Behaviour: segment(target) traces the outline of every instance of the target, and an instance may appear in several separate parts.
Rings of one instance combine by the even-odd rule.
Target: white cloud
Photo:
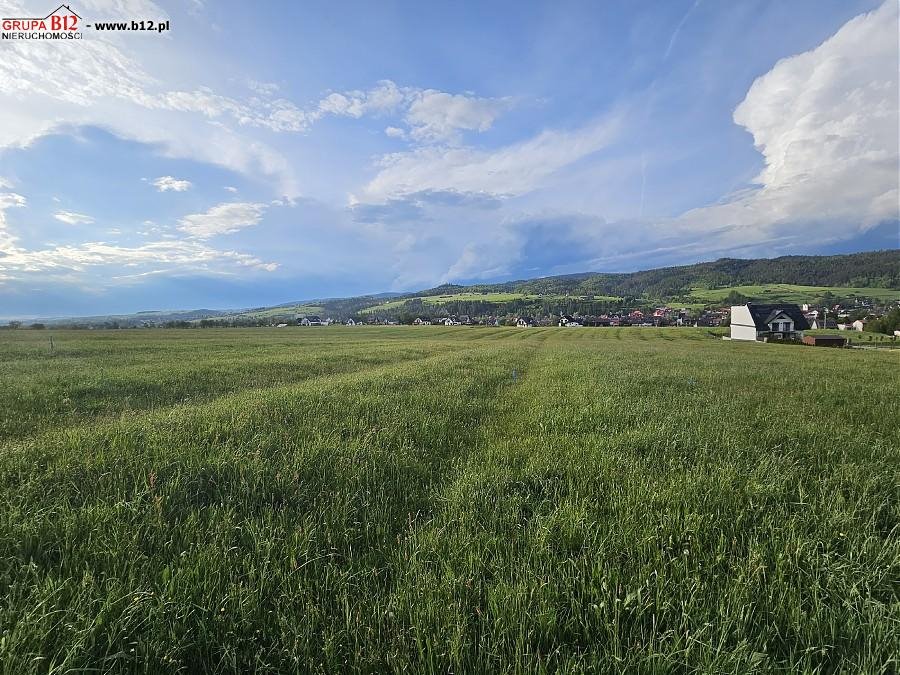
[[[27,250],[16,245],[17,239],[9,232],[5,214],[7,209],[27,206],[26,198],[16,193],[0,193],[0,283],[19,282],[31,278],[46,280],[61,280],[75,284],[93,270],[105,268],[117,271],[124,269],[134,270],[135,276],[149,273],[147,268],[152,268],[155,273],[178,274],[232,274],[249,271],[272,272],[278,268],[277,263],[263,261],[255,256],[234,251],[214,249],[198,239],[177,239],[149,242],[139,246],[120,246],[102,242],[88,242],[76,245],[57,246],[36,250]],[[108,273],[89,277],[91,287],[113,285],[115,277]],[[86,217],[77,214],[64,213],[68,216]],[[113,228],[109,233],[117,234]]]
[[[159,192],[171,191],[182,192],[192,188],[192,183],[187,180],[177,179],[171,176],[163,176],[154,180],[153,184]]]
[[[858,16],[845,24],[838,32],[813,50],[779,61],[770,71],[755,81],[734,114],[734,120],[749,131],[765,160],[765,167],[756,179],[757,186],[722,204],[693,210],[679,218],[674,227],[686,231],[715,231],[722,246],[740,246],[787,240],[827,242],[850,238],[879,223],[899,218],[898,166],[900,162],[898,105],[898,77],[897,4],[890,0],[875,11]]]
[[[62,246],[32,251],[17,249],[6,252],[0,259],[0,274],[8,279],[23,278],[31,274],[40,274],[44,279],[59,276],[81,275],[95,268],[107,267],[120,271],[124,268],[135,270],[135,274],[140,274],[148,265],[157,270],[161,265],[166,273],[200,274],[205,273],[233,273],[241,270],[274,271],[279,266],[275,263],[267,263],[254,256],[233,251],[222,251],[211,248],[195,240],[172,240],[151,242],[135,247],[118,246],[103,242],[91,242],[70,246]],[[104,284],[105,276],[95,276],[92,283]]]
[[[231,186],[224,186],[224,188],[223,189],[231,193],[237,193],[238,191],[239,190],[235,187]]]
[[[11,208],[18,208],[25,207],[27,203],[26,198],[20,194],[9,192],[4,193],[0,193],[0,260],[2,260],[3,256],[13,249],[16,239],[8,230],[8,225],[6,218],[5,211]]]
[[[255,127],[276,130],[306,128],[291,120],[297,113],[288,102],[256,98],[243,102],[202,87],[187,91],[167,90],[161,81],[144,67],[144,62],[152,64],[153,50],[132,49],[127,55],[115,36],[93,35],[79,42],[78,49],[61,49],[47,41],[13,41],[5,46],[0,64],[0,147],[27,147],[37,138],[57,131],[68,132],[81,125],[96,125],[124,138],[157,145],[166,156],[195,158],[247,174],[264,174],[277,180],[279,192],[293,196],[298,193],[287,158],[266,143],[242,133],[243,128]],[[166,17],[153,3],[126,3],[92,2],[99,13],[112,18],[118,15]],[[0,1],[0,15],[17,16],[29,13],[21,4]],[[152,57],[138,60],[138,54]],[[234,129],[225,121],[237,123]]]
[[[195,238],[208,238],[218,235],[232,233],[244,228],[258,224],[267,206],[266,204],[233,202],[220,204],[201,214],[188,215],[181,219],[179,229]]]
[[[93,218],[87,215],[64,210],[55,213],[54,218],[60,221],[71,225],[84,224],[90,224],[94,222]]]
[[[365,186],[361,200],[380,202],[424,191],[448,191],[466,193],[487,193],[499,196],[512,196],[524,194],[538,187],[544,179],[562,168],[602,149],[615,138],[619,125],[618,114],[600,119],[576,131],[545,131],[530,139],[492,151],[485,151],[472,148],[423,147],[412,151],[390,154],[383,158],[381,172]]]
[[[396,138],[409,138],[424,143],[457,141],[461,131],[487,131],[500,115],[514,104],[511,98],[481,98],[468,94],[452,94],[432,89],[401,87],[389,80],[384,80],[368,91],[351,91],[340,93],[331,93],[319,102],[317,109],[306,112],[304,118],[307,125],[326,115],[360,118],[366,115],[402,114],[402,120],[409,128],[409,132],[397,126],[390,126],[385,129],[386,135]]]
[[[405,116],[405,120],[411,128],[410,136],[418,141],[456,141],[460,131],[486,131],[491,127],[496,118],[510,107],[511,99],[493,99],[448,93],[432,90],[426,90],[416,94]]]
[[[248,87],[255,92],[262,95],[272,95],[279,91],[280,87],[277,83],[271,82],[263,82],[250,79],[247,83]]]

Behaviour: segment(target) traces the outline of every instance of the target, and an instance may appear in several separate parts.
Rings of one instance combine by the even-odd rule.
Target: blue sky
[[[894,0],[801,0],[429,3],[411,2],[152,2],[148,0],[72,0],[71,5],[86,21],[168,19],[173,29],[165,34],[85,32],[83,39],[62,42],[0,40],[0,317],[66,315],[174,308],[255,306],[295,300],[592,270],[625,271],[718,258],[898,248],[898,9]],[[52,8],[45,1],[0,0],[0,16],[42,16]]]

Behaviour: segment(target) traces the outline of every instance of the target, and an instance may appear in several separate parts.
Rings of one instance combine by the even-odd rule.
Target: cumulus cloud
[[[402,88],[392,81],[388,80],[383,80],[367,91],[354,90],[341,93],[335,92],[328,95],[320,101],[317,108],[319,115],[327,114],[359,118],[367,114],[382,114],[396,110],[409,101],[415,90],[408,88]]]
[[[404,119],[411,128],[410,137],[420,141],[457,141],[461,131],[487,131],[498,117],[511,106],[512,100],[508,98],[499,99],[481,98],[468,95],[454,94],[433,90],[428,90],[416,93]]]
[[[838,32],[813,50],[779,61],[769,72],[756,80],[734,113],[734,121],[747,129],[765,160],[765,167],[755,180],[756,186],[721,204],[690,211],[677,220],[674,227],[687,233],[698,230],[713,231],[724,247],[788,240],[827,242],[850,238],[878,224],[900,218],[898,170],[900,163],[900,119],[898,115],[898,5],[890,0],[875,11],[851,19]]]
[[[197,239],[176,239],[148,242],[138,246],[119,246],[100,241],[30,250],[20,247],[10,230],[5,214],[8,209],[26,207],[26,197],[15,193],[0,193],[0,283],[13,283],[31,278],[51,281],[55,279],[76,282],[92,270],[107,268],[112,271],[131,270],[135,276],[150,272],[177,274],[231,274],[250,271],[269,272],[277,270],[277,263],[264,261],[255,256],[230,250],[218,250]],[[114,274],[92,275],[91,286],[113,284]],[[62,222],[87,222],[81,214],[61,212],[66,217]]]
[[[54,214],[55,219],[71,225],[84,224],[90,224],[94,222],[93,218],[87,215],[63,210],[64,211],[59,211]]]
[[[575,131],[547,131],[533,138],[489,152],[467,147],[425,147],[385,156],[378,173],[352,203],[353,219],[379,228],[404,246],[393,248],[397,287],[423,286],[441,282],[572,272],[587,269],[627,270],[651,260],[655,265],[728,255],[773,255],[854,238],[876,225],[900,220],[898,86],[897,4],[889,1],[874,12],[855,17],[815,49],[781,60],[755,81],[734,113],[734,121],[749,132],[765,163],[751,185],[711,205],[695,208],[673,218],[608,222],[599,214],[574,212],[548,206],[537,208],[528,195],[550,183],[547,177],[601,149],[616,139],[619,128],[615,116]],[[459,196],[483,194],[500,204],[494,211],[478,210]],[[447,207],[428,195],[446,195]],[[430,267],[415,262],[422,258],[432,261]]]
[[[173,191],[180,192],[186,191],[192,187],[192,184],[189,180],[177,179],[171,176],[163,176],[154,180],[152,184],[156,187],[159,192]]]
[[[268,205],[259,203],[230,202],[217,205],[204,213],[185,216],[180,222],[178,229],[194,237],[204,239],[219,235],[231,233],[259,223]]]

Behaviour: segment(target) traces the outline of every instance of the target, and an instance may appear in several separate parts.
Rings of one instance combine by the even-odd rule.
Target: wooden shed
[[[846,346],[847,342],[846,338],[835,335],[805,335],[802,339],[803,344],[814,346],[841,347]]]

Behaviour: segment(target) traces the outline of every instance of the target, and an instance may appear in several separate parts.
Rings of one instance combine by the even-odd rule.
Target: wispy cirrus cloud
[[[151,269],[156,273],[160,270],[170,273],[211,273],[232,274],[240,270],[273,271],[278,267],[277,263],[267,263],[255,256],[228,250],[219,250],[194,240],[168,240],[150,242],[137,246],[120,246],[101,241],[54,247],[29,251],[22,249],[7,250],[0,258],[0,273],[10,279],[41,275],[45,278],[78,275],[100,268],[129,269],[136,275]],[[93,283],[102,284],[104,277],[97,277]]]
[[[70,211],[61,210],[55,213],[54,216],[55,219],[70,225],[85,224],[92,224],[95,220],[90,216]]]
[[[472,147],[430,146],[384,156],[380,161],[380,171],[364,188],[356,200],[380,202],[424,191],[468,193],[483,193],[495,196],[514,196],[524,194],[538,187],[544,179],[563,168],[602,149],[615,140],[621,126],[620,114],[615,113],[602,117],[579,129],[571,130],[546,130],[531,138],[493,150],[483,150]]]

